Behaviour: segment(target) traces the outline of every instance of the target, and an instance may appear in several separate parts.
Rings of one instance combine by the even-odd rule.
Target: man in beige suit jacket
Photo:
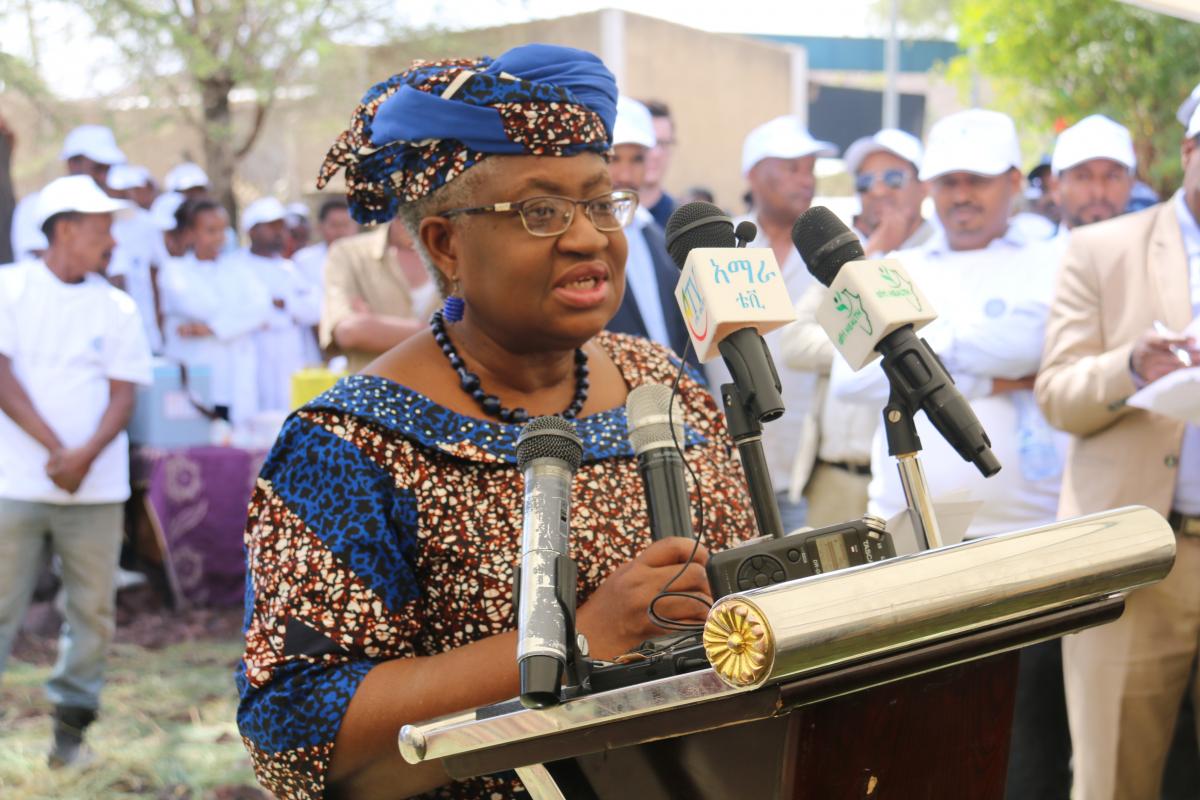
[[[1163,766],[1200,637],[1200,538],[1186,534],[1200,531],[1200,437],[1182,422],[1125,405],[1137,388],[1183,366],[1189,358],[1200,364],[1200,351],[1188,336],[1155,333],[1156,321],[1177,332],[1187,327],[1200,305],[1200,146],[1200,119],[1196,119],[1183,143],[1184,187],[1174,198],[1144,211],[1074,230],[1062,263],[1048,325],[1042,367],[1034,386],[1038,402],[1051,424],[1073,434],[1062,484],[1059,515],[1068,517],[1129,504],[1144,504],[1171,518],[1178,532],[1178,553],[1173,572],[1160,584],[1133,593],[1120,620],[1064,639],[1063,660],[1075,765],[1074,800],[1145,800],[1160,796]]]

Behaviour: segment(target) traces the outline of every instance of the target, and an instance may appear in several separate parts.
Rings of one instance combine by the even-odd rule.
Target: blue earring
[[[465,300],[460,296],[454,293],[447,295],[444,301],[443,312],[443,317],[445,321],[453,323],[459,321],[463,318],[463,314],[465,307]],[[458,292],[458,284],[456,280],[452,292]]]

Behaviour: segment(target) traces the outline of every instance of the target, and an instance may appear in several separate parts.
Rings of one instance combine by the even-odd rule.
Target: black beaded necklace
[[[479,377],[467,369],[446,331],[443,314],[440,310],[434,312],[429,322],[436,342],[459,377],[461,387],[477,402],[486,414],[499,418],[502,422],[522,424],[529,420],[528,412],[523,408],[510,409],[502,406],[498,397],[482,390]],[[566,419],[575,419],[586,403],[589,386],[587,356],[583,349],[575,349],[575,392],[569,407],[558,415]]]

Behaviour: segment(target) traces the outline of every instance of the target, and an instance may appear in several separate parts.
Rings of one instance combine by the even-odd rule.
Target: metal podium
[[[726,596],[712,607],[704,634],[710,669],[577,698],[547,710],[517,710],[483,718],[471,711],[405,727],[400,734],[401,752],[411,764],[440,758],[449,773],[458,778],[515,769],[535,800],[804,798],[814,800],[865,798],[999,800],[1003,798],[1018,648],[1118,618],[1127,592],[1165,578],[1175,559],[1175,535],[1161,515],[1142,507],[1130,507]]]

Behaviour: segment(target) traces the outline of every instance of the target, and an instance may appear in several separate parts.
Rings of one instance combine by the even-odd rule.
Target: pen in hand
[[[1168,348],[1173,355],[1184,365],[1188,367],[1194,366],[1191,356],[1187,349],[1175,344],[1168,344]],[[1155,320],[1153,324],[1156,332],[1163,336],[1174,337],[1178,335],[1173,332],[1161,321]]]

